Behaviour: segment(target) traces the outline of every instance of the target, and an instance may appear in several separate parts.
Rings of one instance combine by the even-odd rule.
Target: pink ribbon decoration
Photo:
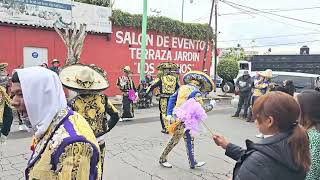
[[[183,122],[184,122],[185,126],[186,129],[190,130],[191,134],[193,134],[194,135],[199,133],[199,124],[208,117],[207,116],[207,115],[201,104],[198,102],[193,98],[191,98],[184,103],[177,109],[174,111],[175,117]]]

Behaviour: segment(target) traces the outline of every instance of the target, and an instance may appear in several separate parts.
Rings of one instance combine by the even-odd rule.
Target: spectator
[[[145,80],[147,84],[147,86],[150,86],[152,84],[153,80],[153,78],[150,72],[148,72],[145,77]]]
[[[277,86],[272,90],[276,91],[280,91],[288,94],[292,96],[294,96],[295,88],[294,83],[293,85],[293,81],[289,80],[285,80],[284,82],[283,80],[283,84],[279,86]]]
[[[237,161],[233,174],[233,180],[304,180],[311,164],[310,159],[309,146],[307,134],[303,127],[298,124],[297,120],[300,113],[300,109],[298,104],[294,99],[294,98],[282,92],[271,92],[260,97],[255,103],[253,109],[253,116],[255,117],[259,131],[265,135],[265,139],[263,139],[259,142],[255,143],[249,140],[246,140],[247,149],[243,149],[238,146],[228,142],[223,136],[218,135],[214,135],[213,138],[216,144],[226,150],[225,154],[231,158]]]
[[[255,85],[252,97],[252,106],[254,106],[255,101],[261,96],[265,94],[270,91],[269,87],[270,83],[270,79],[272,78],[272,70],[268,69],[266,70],[258,73],[260,78],[255,84]],[[263,138],[263,134],[259,134],[255,136],[258,138]],[[255,120],[254,119],[253,120],[251,116],[251,121]]]
[[[236,83],[236,89],[238,89],[240,98],[239,97],[238,107],[236,113],[231,117],[239,117],[240,112],[242,108],[243,105],[244,107],[244,113],[243,117],[246,118],[247,118],[248,107],[249,99],[252,87],[251,84],[252,86],[251,78],[248,71],[244,71],[244,72],[243,76],[239,77]]]
[[[307,131],[309,139],[309,144],[311,156],[311,166],[310,170],[307,175],[306,180],[319,180],[320,178],[320,92],[313,90],[309,90],[303,92],[298,95],[297,96],[298,103],[300,104],[301,111],[300,122],[304,127]]]
[[[59,60],[55,59],[52,61],[52,67],[49,69],[57,73],[58,75],[60,71],[60,64]]]
[[[320,77],[317,77],[315,81],[315,82],[314,86],[316,91],[320,91]]]
[[[148,72],[145,77],[145,80],[148,87],[151,85],[152,85],[153,81],[153,78],[150,72]],[[149,102],[150,106],[153,106],[152,100],[153,96],[153,91],[151,91],[150,93],[149,91],[150,99],[149,97]]]

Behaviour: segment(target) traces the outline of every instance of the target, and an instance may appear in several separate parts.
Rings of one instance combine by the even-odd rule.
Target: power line
[[[267,45],[253,46],[254,48],[265,47],[270,47],[279,46],[292,45],[306,43],[320,42],[320,40],[311,40],[309,41],[305,41],[295,42],[287,43],[271,44]],[[248,47],[242,47],[245,48],[252,48],[252,46]]]
[[[295,11],[310,10],[316,9],[320,9],[320,7],[308,7],[304,8],[300,8],[284,9],[260,9],[266,12],[282,12]],[[219,14],[219,16],[237,15],[240,15],[244,13],[241,12],[235,12],[231,13]]]
[[[314,29],[312,29],[296,25],[291,24],[281,21],[277,19],[272,18],[262,14],[260,14],[251,10],[252,11],[239,7],[238,7],[234,5],[227,2],[220,1],[238,10],[245,10],[257,15],[261,16],[273,21],[289,26],[298,28],[302,29],[306,30],[304,29],[309,29],[315,32],[320,32],[320,30]]]
[[[234,5],[242,7],[256,11],[263,13],[272,15],[287,19],[288,19],[301,22],[315,25],[320,25],[319,23],[311,22],[312,21],[307,21],[291,17],[281,15],[270,12],[264,11],[254,8],[246,6],[232,2],[224,0],[220,0],[221,2],[234,4]]]
[[[229,40],[219,41],[220,42],[227,42],[242,41],[252,40],[265,39],[269,39],[283,37],[289,37],[298,36],[311,35],[316,34],[320,34],[320,31],[319,33],[313,32],[315,33],[306,33],[298,34],[282,35],[271,36],[259,37],[254,38],[238,39]]]

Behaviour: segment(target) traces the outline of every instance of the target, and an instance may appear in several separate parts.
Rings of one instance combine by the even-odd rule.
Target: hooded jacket
[[[264,139],[257,143],[254,143],[250,140],[246,140],[247,151],[236,145],[230,143],[227,147],[225,154],[233,159],[237,161],[233,173],[233,180],[304,180],[306,176],[306,172],[294,162],[290,148],[288,142],[291,132],[287,132],[283,133],[280,133],[271,137]]]

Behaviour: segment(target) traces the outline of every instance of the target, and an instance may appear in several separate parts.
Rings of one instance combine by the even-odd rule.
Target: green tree
[[[218,64],[217,69],[218,76],[227,81],[233,81],[237,76],[239,72],[239,66],[236,58],[232,56],[230,56],[222,59],[220,63]]]
[[[233,47],[225,49],[221,57],[221,59],[230,58],[237,60],[235,61],[245,60],[247,59],[247,55],[245,54],[244,47],[243,49],[239,43],[237,46],[238,47]]]
[[[74,0],[78,2],[85,3],[95,5],[107,7],[111,6],[110,5],[110,0]]]

